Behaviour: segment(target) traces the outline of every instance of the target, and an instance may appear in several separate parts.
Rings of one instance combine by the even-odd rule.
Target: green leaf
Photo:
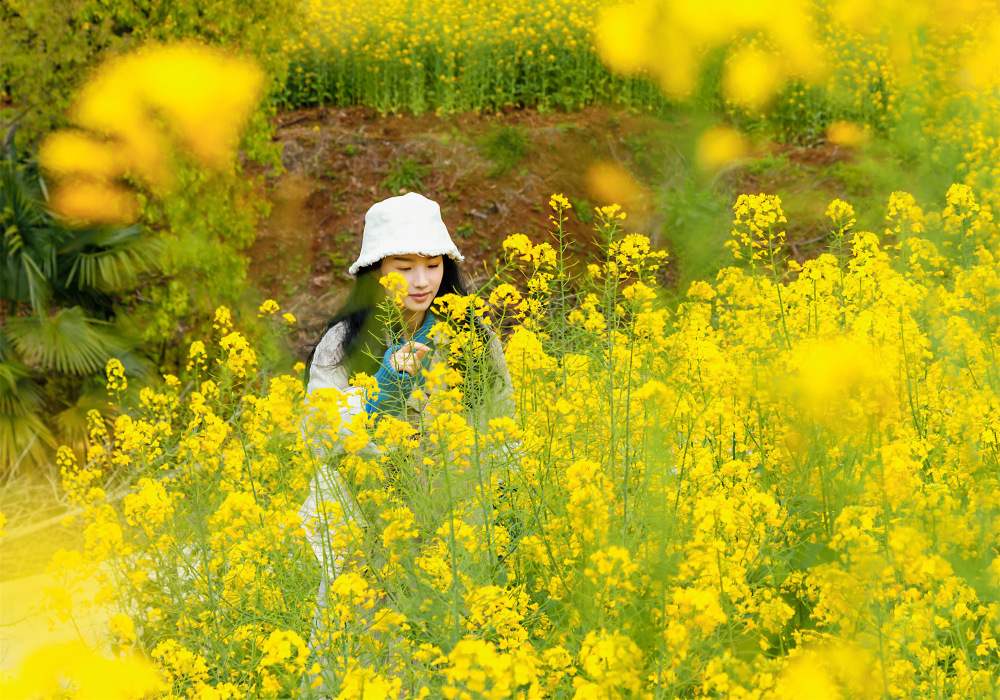
[[[6,330],[14,347],[25,363],[41,370],[53,370],[74,374],[94,373],[102,370],[110,358],[119,354],[125,349],[124,339],[107,323],[88,318],[80,307],[62,309],[52,317],[36,316],[12,318],[8,321]]]
[[[27,416],[41,411],[44,407],[44,394],[37,381],[33,378],[31,368],[20,362],[8,361],[0,363],[0,414],[7,416]]]
[[[135,284],[140,273],[151,271],[157,267],[157,260],[163,247],[144,235],[138,225],[117,229],[95,229],[80,233],[71,239],[60,249],[59,254],[66,260],[72,262],[63,286],[67,288],[75,281],[77,288],[91,287],[107,291],[119,290]]]
[[[44,464],[47,460],[49,450],[55,448],[56,442],[40,413],[34,413],[18,416],[0,413],[0,472],[5,474],[22,464]]]

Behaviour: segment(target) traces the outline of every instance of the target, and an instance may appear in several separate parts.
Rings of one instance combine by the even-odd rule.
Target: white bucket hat
[[[358,259],[348,270],[353,277],[359,269],[377,262],[388,256],[399,255],[421,255],[431,257],[445,254],[457,261],[465,260],[454,244],[441,217],[440,208],[437,203],[417,193],[411,192],[375,203],[366,213],[361,250]]]

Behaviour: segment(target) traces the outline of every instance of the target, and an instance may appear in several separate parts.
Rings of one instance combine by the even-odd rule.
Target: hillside
[[[671,250],[673,262],[664,272],[668,286],[710,273],[728,262],[721,246],[729,234],[730,207],[740,193],[774,192],[786,199],[791,256],[801,261],[815,253],[825,231],[824,205],[834,197],[868,196],[871,183],[846,177],[842,170],[858,158],[834,147],[798,148],[763,142],[749,158],[720,173],[700,174],[691,163],[695,137],[705,124],[684,116],[668,119],[592,107],[572,114],[517,110],[494,115],[384,117],[368,107],[292,111],[278,116],[275,137],[282,145],[284,173],[269,180],[272,215],[262,222],[256,244],[249,250],[252,277],[264,293],[279,300],[299,318],[305,343],[329,316],[349,279],[345,273],[358,249],[365,210],[377,200],[413,189],[438,201],[452,235],[467,258],[466,269],[473,278],[490,268],[499,244],[511,233],[522,232],[533,238],[544,237],[549,223],[547,202],[551,193],[564,193],[575,206],[568,223],[573,253],[583,260],[593,252],[592,207],[617,201],[629,211],[628,230],[650,235],[656,243]]]

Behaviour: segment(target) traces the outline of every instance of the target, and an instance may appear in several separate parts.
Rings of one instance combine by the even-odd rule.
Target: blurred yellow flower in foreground
[[[124,223],[134,221],[138,214],[138,201],[135,194],[120,185],[104,181],[71,181],[60,185],[54,190],[50,203],[51,209],[72,224],[107,224]]]
[[[0,696],[6,698],[75,697],[85,699],[120,700],[136,700],[161,691],[162,685],[159,675],[152,666],[138,659],[108,659],[96,654],[80,642],[45,646],[26,658],[13,678],[6,677],[0,684]]]
[[[974,51],[965,61],[960,76],[960,81],[973,89],[985,93],[1000,87],[1000,35],[993,24],[992,30],[982,30],[978,43],[978,50]]]
[[[151,52],[135,65],[132,70],[143,77],[151,88],[139,94],[147,105],[164,116],[176,135],[193,155],[206,166],[221,169],[227,165],[235,151],[241,131],[260,95],[263,84],[263,73],[250,61],[192,45],[183,44]]]
[[[862,699],[879,697],[881,690],[872,661],[868,654],[860,648],[849,644],[839,646],[830,646],[818,648],[805,648],[789,658],[777,680],[773,698],[784,700],[808,698],[814,700],[839,700],[844,697]]]
[[[739,56],[735,59],[735,75],[725,80],[734,97],[743,104],[761,104],[791,75],[813,79],[823,74],[824,66],[809,5],[801,0],[778,0],[767,3],[732,2],[728,0],[705,0],[699,3],[681,2],[677,0],[639,0],[602,12],[597,21],[594,34],[598,53],[609,67],[621,73],[634,74],[647,71],[656,78],[665,92],[672,97],[687,97],[695,87],[704,63],[713,50],[745,36],[760,34],[774,49],[773,53]],[[748,85],[737,82],[746,79],[746,74],[753,76]]]
[[[114,182],[128,174],[155,190],[169,190],[174,183],[174,153],[184,153],[205,167],[220,170],[232,163],[242,130],[260,96],[264,80],[262,71],[250,61],[189,43],[152,47],[106,62],[85,85],[70,114],[76,126],[96,136],[74,131],[55,132],[44,144],[39,155],[44,168],[57,177],[73,176],[90,182],[71,195],[54,198],[53,209],[65,218],[86,223],[122,223],[134,220],[137,214],[134,197],[130,199]]]
[[[921,57],[914,49],[914,36],[925,32],[939,39],[965,42],[958,82],[985,93],[1000,83],[1000,64],[997,60],[1000,43],[996,29],[996,3],[974,0],[945,6],[935,0],[835,0],[819,4],[801,0],[768,0],[760,3],[737,0],[632,0],[605,10],[597,15],[593,35],[598,55],[611,70],[626,75],[649,74],[669,97],[680,99],[690,97],[720,49],[735,50],[724,71],[723,94],[734,103],[752,110],[763,107],[778,90],[797,81],[818,87],[830,73],[832,61],[826,37],[838,33],[855,34],[885,46],[887,59],[897,76],[919,81]]]
[[[84,174],[92,178],[111,179],[121,176],[127,165],[119,152],[104,142],[81,132],[65,130],[53,134],[44,143],[39,154],[40,160],[50,172],[57,176],[76,175]]]
[[[598,201],[604,203],[622,205],[626,210],[633,211],[641,208],[640,204],[644,197],[643,187],[627,170],[616,162],[602,161],[591,164],[588,168],[585,177],[588,192]]]
[[[747,154],[748,148],[747,142],[739,132],[729,127],[713,127],[704,132],[699,138],[696,147],[696,161],[701,169],[709,171],[716,171]]]
[[[795,370],[789,386],[793,397],[805,416],[832,429],[843,430],[855,429],[868,420],[878,420],[898,410],[895,388],[889,369],[892,365],[867,343],[848,337],[834,337],[823,341],[802,343],[793,353],[791,360]]]
[[[614,70],[627,74],[639,73],[644,68],[652,49],[648,42],[649,34],[641,31],[637,32],[636,27],[646,27],[655,21],[655,8],[651,3],[639,3],[615,6],[603,9],[598,16],[598,30],[595,34],[595,45],[603,60]]]
[[[866,130],[859,125],[852,122],[841,120],[832,122],[826,131],[827,138],[829,142],[837,145],[855,148],[861,146],[867,139],[868,135]]]
[[[772,53],[749,48],[744,48],[737,51],[727,62],[723,77],[723,93],[730,101],[741,106],[759,109],[770,101],[785,79],[782,63],[777,56]]]
[[[263,84],[263,73],[249,60],[230,56],[220,51],[187,43],[153,47],[105,63],[87,84],[72,111],[73,120],[81,127],[120,139],[130,155],[140,157],[132,165],[140,172],[155,173],[158,164],[143,162],[142,157],[158,156],[156,142],[158,133],[152,115],[161,117],[168,130],[181,146],[207,167],[222,168],[228,163],[234,152],[242,128],[258,98]]]

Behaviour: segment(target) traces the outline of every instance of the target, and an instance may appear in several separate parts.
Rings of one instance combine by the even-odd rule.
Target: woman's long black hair
[[[387,329],[376,311],[379,304],[385,300],[385,292],[379,281],[378,272],[381,265],[380,261],[358,269],[354,283],[343,305],[330,321],[326,331],[341,323],[346,323],[346,329],[339,364],[345,364],[350,376],[361,371],[373,376],[376,372],[386,349]],[[436,298],[447,294],[468,295],[468,284],[457,263],[448,256],[442,256],[442,279]],[[492,388],[500,375],[490,354],[486,353],[484,357],[488,365],[482,375],[486,380],[476,393],[481,401],[485,389]],[[471,321],[484,347],[488,347],[493,337],[480,320],[475,318]],[[467,376],[466,368],[461,360],[457,366],[463,376]],[[307,360],[311,368],[315,352],[315,345]],[[467,391],[474,387],[466,386]]]

